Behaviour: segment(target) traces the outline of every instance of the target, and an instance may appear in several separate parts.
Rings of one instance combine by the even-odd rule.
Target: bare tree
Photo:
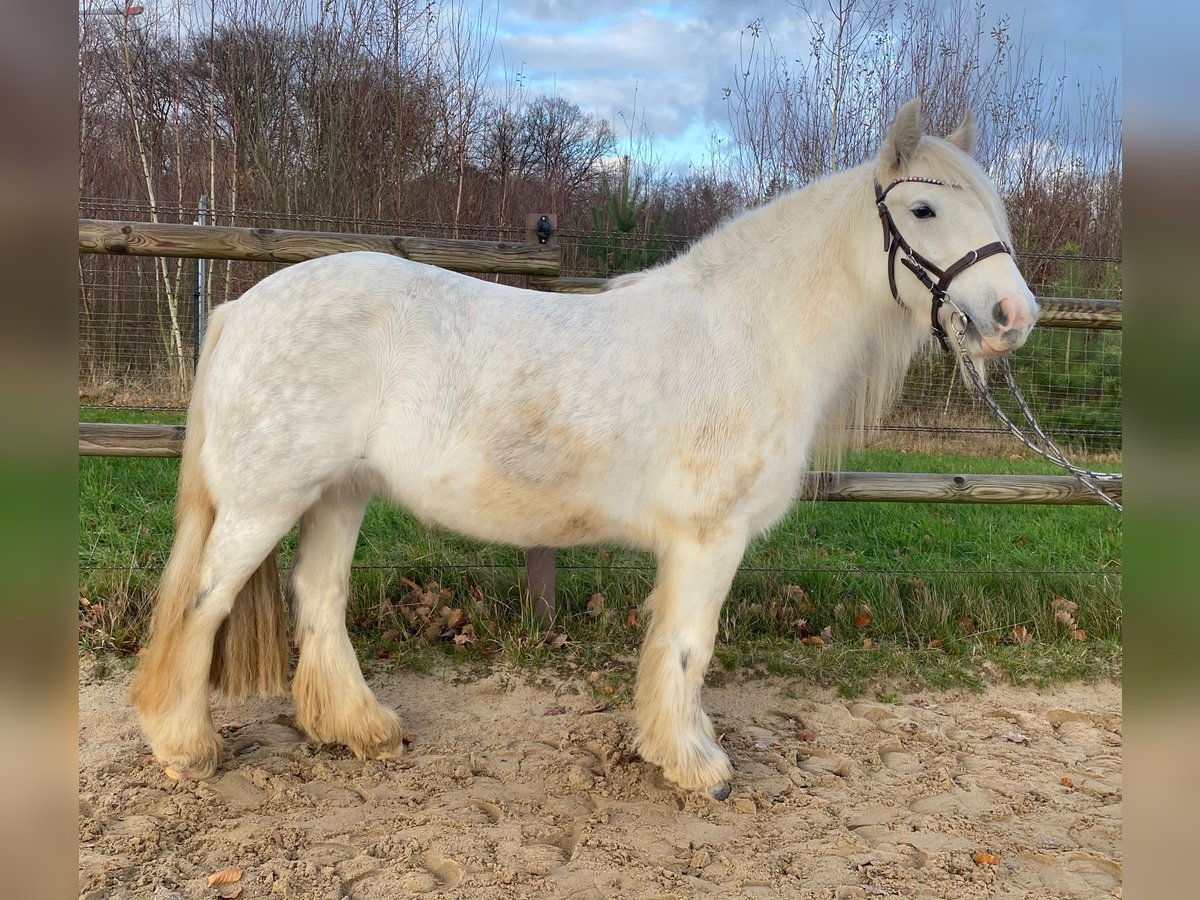
[[[1052,72],[1012,27],[971,0],[798,0],[790,6],[805,40],[798,48],[777,46],[763,19],[745,28],[737,71],[727,91],[732,141],[713,140],[707,162],[670,177],[657,156],[637,99],[615,127],[560,96],[533,95],[518,72],[494,84],[490,74],[496,30],[497,0],[209,0],[201,4],[169,0],[134,20],[82,18],[79,48],[80,194],[140,218],[191,221],[198,196],[209,195],[214,223],[409,230],[416,223],[445,222],[453,235],[477,225],[509,230],[521,212],[557,211],[562,228],[595,228],[590,211],[610,202],[622,157],[629,185],[638,187],[639,234],[696,235],[740,207],[868,157],[895,108],[913,94],[924,97],[932,131],[949,131],[968,105],[979,114],[979,157],[1002,188],[1021,248],[1076,247],[1084,258],[1116,255],[1120,245],[1121,120],[1115,82],[1074,86]],[[82,259],[84,316],[128,315],[155,343],[153,366],[182,378],[190,366],[188,268],[178,262]],[[223,263],[223,299],[267,270],[250,264]],[[1033,278],[1053,281],[1055,261],[1034,258]],[[103,291],[91,289],[103,277],[112,283]],[[153,301],[131,305],[123,296]]]
[[[764,19],[757,19],[744,30],[741,56],[734,80],[726,90],[734,150],[728,157],[728,173],[751,203],[830,171],[868,159],[893,112],[908,98],[921,96],[933,132],[949,133],[969,107],[978,115],[977,156],[1007,197],[1019,246],[1047,249],[1086,242],[1093,254],[1119,254],[1120,115],[1115,81],[1077,88],[1074,98],[1063,75],[1053,73],[1006,17],[992,19],[980,0],[828,0],[823,5],[796,0],[800,30],[808,35],[807,53],[797,59],[775,46]]]
[[[540,180],[544,187],[549,208],[565,210],[568,195],[596,183],[599,174],[598,163],[615,152],[615,135],[610,124],[583,112],[579,107],[563,98],[542,95],[530,102],[523,111],[520,121],[520,168],[525,173]]]

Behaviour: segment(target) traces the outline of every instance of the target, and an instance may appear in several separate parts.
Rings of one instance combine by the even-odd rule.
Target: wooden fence
[[[365,250],[390,254],[460,272],[538,276],[557,276],[560,270],[560,251],[556,245],[522,242],[498,242],[218,226],[148,223],[79,219],[79,249],[81,253],[285,263],[293,263],[341,252]]]
[[[146,223],[79,219],[79,252],[84,253],[279,262],[289,263],[352,250],[370,250],[397,255],[461,272],[524,275],[535,289],[572,293],[594,293],[601,289],[604,279],[561,277],[561,254],[556,242],[538,242],[535,228],[540,216],[528,215],[526,242],[494,242],[230,227]],[[816,501],[845,501],[1040,504],[1102,504],[1101,500],[1069,476],[951,475],[915,473],[812,472],[803,496]],[[185,432],[184,426],[79,423],[79,455],[84,456],[178,457],[181,453]],[[1121,329],[1123,323],[1120,301],[1038,298],[1042,309],[1039,325],[1099,329]],[[539,619],[546,625],[554,618],[554,548],[529,548],[526,552],[527,585]],[[1111,497],[1122,500],[1123,482],[1119,478],[1104,485]]]

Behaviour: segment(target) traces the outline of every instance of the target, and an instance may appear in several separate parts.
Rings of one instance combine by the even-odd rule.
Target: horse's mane
[[[863,216],[869,217],[872,243],[862,265],[878,267],[880,289],[869,296],[845,297],[840,301],[871,304],[862,349],[837,401],[829,405],[819,429],[814,464],[838,469],[844,449],[860,445],[879,426],[898,395],[914,355],[930,344],[927,308],[909,312],[899,308],[886,288],[886,260],[873,203],[862,201],[861,195],[869,195],[876,172],[875,160],[822,177],[801,188],[780,195],[760,205],[735,214],[679,256],[644,271],[619,276],[605,283],[604,291],[639,285],[650,289],[657,280],[670,289],[670,279],[685,274],[697,280],[746,264],[750,249],[789,237],[788,221],[798,215],[820,215],[822,228],[806,232],[812,264],[789,289],[823,303],[830,268],[848,265],[845,252],[825,252],[828,244],[843,240],[847,233],[863,226]],[[984,172],[971,156],[942,138],[923,135],[904,173],[938,178],[957,189],[973,189],[997,234],[1011,245],[1011,236],[1004,207]]]
[[[917,315],[904,315],[899,323],[883,313],[875,320],[877,325],[859,358],[857,369],[847,384],[840,403],[831,405],[821,427],[815,449],[814,463],[825,469],[839,470],[845,450],[863,446],[868,438],[877,431],[902,389],[913,358],[923,350],[933,352],[935,348],[928,324],[928,309],[927,305],[916,310]],[[989,178],[971,156],[944,139],[924,134],[904,174],[939,178],[955,188],[974,191],[987,217],[1001,239],[1011,246],[1012,240],[1006,211]],[[871,300],[893,311],[901,311],[889,292]],[[886,273],[886,258],[880,241],[877,265]]]

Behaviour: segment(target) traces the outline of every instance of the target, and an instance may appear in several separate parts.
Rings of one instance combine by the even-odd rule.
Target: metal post
[[[197,362],[200,348],[202,346],[207,327],[207,315],[208,311],[207,296],[207,286],[208,260],[202,258],[197,260],[197,339]],[[208,225],[208,199],[206,195],[201,195],[199,199],[199,216],[198,225]]]
[[[196,265],[193,300],[197,320],[193,345],[193,377],[197,371],[202,342],[203,322],[202,309],[203,305],[202,278],[201,272],[204,261],[197,258]],[[201,222],[197,219],[193,221],[193,226],[198,226]]]

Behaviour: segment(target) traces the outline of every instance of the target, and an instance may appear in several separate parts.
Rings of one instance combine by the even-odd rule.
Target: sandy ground
[[[293,727],[290,704],[283,699],[216,707],[228,755],[217,776],[204,782],[172,783],[151,759],[125,699],[127,674],[97,679],[85,663],[80,685],[79,860],[82,898],[212,898],[240,894],[241,898],[566,897],[1025,898],[1099,898],[1121,896],[1122,750],[1120,685],[1073,685],[1044,692],[998,686],[979,694],[902,693],[897,704],[850,700],[783,679],[762,679],[709,688],[705,700],[736,768],[732,797],[723,803],[674,791],[631,750],[630,708],[596,709],[590,691],[503,670],[472,682],[411,674],[379,675],[372,683],[382,700],[400,709],[413,742],[406,758],[388,763],[357,761],[342,749],[308,747]],[[230,866],[244,870],[238,884],[209,887],[206,876]],[[1000,857],[993,866],[975,862],[979,851]]]

